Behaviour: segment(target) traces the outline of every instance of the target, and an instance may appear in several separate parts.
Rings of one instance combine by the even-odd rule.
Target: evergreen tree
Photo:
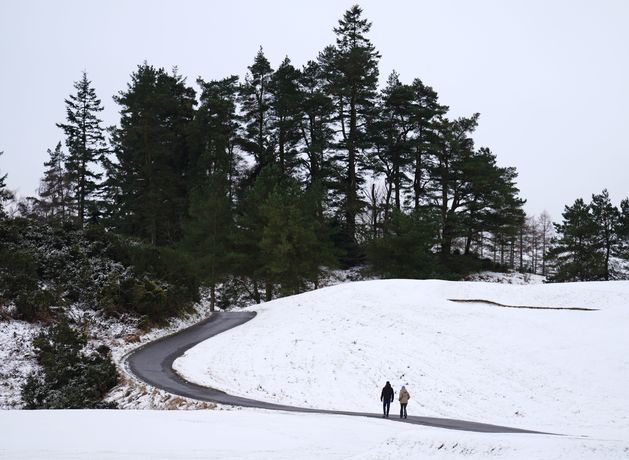
[[[291,63],[287,56],[270,78],[269,87],[271,98],[269,104],[271,111],[271,127],[273,134],[273,144],[277,146],[277,161],[282,171],[286,174],[290,174],[297,165],[297,152],[296,147],[301,137],[299,129],[301,96],[299,87],[300,73]]]
[[[412,144],[413,152],[413,160],[410,166],[410,171],[412,179],[413,203],[414,208],[418,209],[426,198],[425,193],[425,186],[428,179],[427,174],[432,162],[433,141],[437,138],[435,131],[439,119],[447,112],[448,107],[438,103],[438,95],[431,87],[424,84],[420,79],[416,78],[411,85],[414,97],[411,109],[413,128]]]
[[[336,46],[326,48],[318,57],[327,81],[327,91],[332,98],[337,110],[336,119],[341,135],[338,160],[343,164],[344,174],[339,190],[342,197],[341,207],[347,240],[356,243],[356,218],[363,206],[359,193],[359,187],[363,180],[358,169],[363,160],[362,153],[367,146],[366,126],[373,115],[378,79],[378,61],[380,56],[367,36],[372,24],[362,17],[362,9],[356,5],[346,11],[334,31],[337,37]]]
[[[258,175],[252,187],[244,191],[239,203],[237,218],[235,270],[237,276],[251,280],[252,287],[251,292],[252,298],[258,303],[262,300],[261,289],[264,288],[264,300],[271,300],[277,289],[283,294],[301,292],[308,282],[317,285],[322,265],[333,265],[334,260],[329,242],[328,232],[317,215],[317,195],[301,189],[295,180],[282,174],[277,164],[264,168]]]
[[[377,114],[371,121],[370,125],[371,141],[374,147],[370,159],[370,168],[376,174],[383,174],[385,178],[386,190],[384,221],[387,221],[392,196],[394,209],[400,210],[402,205],[402,193],[408,179],[404,171],[411,161],[409,135],[413,128],[412,119],[412,108],[413,92],[411,87],[400,82],[398,73],[393,71],[387,81],[387,85],[384,89],[379,99]]]
[[[242,158],[237,148],[240,136],[239,118],[237,114],[238,84],[238,77],[232,76],[221,80],[206,82],[201,79],[196,80],[202,89],[200,100],[200,105],[195,115],[194,128],[194,137],[196,144],[192,150],[195,156],[191,162],[192,169],[190,173],[192,188],[203,187],[207,185],[209,177],[219,177],[228,186],[228,195],[231,203],[234,199],[237,182],[242,173]]]
[[[3,174],[5,175],[0,175],[0,219],[8,217],[5,208],[5,202],[9,201],[13,199],[13,193],[9,190],[8,190],[6,186],[6,182],[7,174]],[[0,157],[4,152],[0,151]]]
[[[109,200],[117,203],[112,223],[123,233],[145,239],[156,246],[180,241],[182,230],[182,224],[188,213],[190,188],[193,181],[189,181],[191,157],[190,135],[196,101],[194,90],[186,85],[185,79],[175,72],[171,74],[144,63],[132,75],[126,91],[122,91],[114,99],[121,107],[120,127],[114,131],[113,141],[116,161],[109,164],[108,176],[112,185]]]
[[[240,102],[243,120],[245,124],[246,132],[242,140],[242,148],[253,156],[255,161],[254,176],[264,167],[274,162],[274,148],[271,137],[271,102],[272,98],[271,87],[271,80],[273,72],[269,62],[264,55],[262,48],[260,48],[252,65],[248,67],[249,71],[241,88],[240,95]]]
[[[566,206],[562,214],[563,222],[555,225],[557,236],[554,242],[554,247],[549,251],[548,256],[555,266],[555,272],[549,279],[553,281],[586,281],[600,279],[604,269],[604,254],[598,250],[596,238],[597,226],[592,216],[591,207],[580,198],[571,206]]]
[[[303,142],[305,155],[307,159],[306,166],[309,188],[323,187],[328,188],[332,185],[332,167],[325,154],[332,142],[334,134],[332,127],[332,120],[334,108],[333,101],[325,90],[323,75],[321,67],[317,62],[309,61],[302,71],[300,77],[300,111],[302,115],[299,126]]]
[[[461,209],[467,204],[465,194],[469,189],[467,179],[464,172],[466,161],[473,156],[474,148],[473,140],[469,136],[476,128],[479,115],[475,114],[469,118],[460,118],[452,122],[443,118],[440,122],[438,132],[439,137],[435,140],[435,147],[433,151],[434,160],[428,169],[429,180],[426,190],[430,206],[438,212],[440,223],[440,240],[441,252],[443,256],[450,256],[453,241],[461,231]]]
[[[183,246],[192,257],[199,277],[210,286],[210,307],[213,312],[217,301],[216,286],[230,274],[232,266],[232,243],[233,227],[232,204],[235,178],[238,172],[239,157],[235,150],[238,128],[236,120],[237,77],[233,76],[223,80],[207,82],[197,80],[202,88],[200,105],[195,118],[195,133],[200,143],[196,151],[200,152],[193,175],[194,187],[191,198],[190,217],[185,227]]]
[[[325,91],[325,83],[320,65],[314,61],[309,61],[300,74],[300,102],[299,109],[301,116],[298,122],[301,135],[303,166],[308,194],[314,199],[316,215],[322,225],[324,223],[324,211],[331,208],[329,191],[339,187],[335,187],[336,180],[340,175],[334,163],[329,157],[328,150],[332,144],[334,136],[333,119],[334,106],[332,100]]]
[[[233,230],[231,206],[224,177],[214,175],[209,177],[207,185],[193,193],[190,210],[190,218],[185,227],[185,233],[182,245],[185,250],[190,254],[200,280],[208,284],[210,289],[210,310],[214,312],[217,301],[216,289],[219,283],[225,280],[232,270],[232,254],[231,249]]]
[[[62,149],[60,141],[52,152],[49,148],[48,150],[49,160],[44,163],[45,169],[43,178],[41,181],[39,189],[39,197],[36,201],[35,205],[38,213],[48,220],[53,220],[61,222],[67,222],[72,215],[72,200],[73,202],[68,174],[65,169],[66,156]]]
[[[317,286],[323,264],[330,266],[333,262],[331,250],[326,240],[326,232],[314,214],[312,197],[301,191],[297,183],[288,179],[285,183],[277,184],[262,205],[260,210],[263,223],[259,246],[262,264],[259,272],[264,280],[280,287],[280,294],[287,295],[302,292],[307,289],[307,281]]]
[[[79,224],[83,225],[92,198],[98,187],[98,181],[101,177],[101,173],[93,172],[93,165],[100,161],[106,152],[104,132],[101,126],[102,120],[97,116],[103,109],[101,102],[97,97],[95,91],[87,77],[86,71],[82,73],[82,79],[74,84],[77,93],[65,100],[66,108],[66,123],[60,123],[56,125],[65,132],[68,154],[65,164],[75,200]]]
[[[620,241],[618,233],[620,218],[620,211],[611,203],[607,189],[603,190],[601,194],[593,195],[591,205],[592,218],[595,225],[595,237],[596,245],[603,254],[603,268],[602,276],[606,281],[610,279],[610,257],[618,252]]]

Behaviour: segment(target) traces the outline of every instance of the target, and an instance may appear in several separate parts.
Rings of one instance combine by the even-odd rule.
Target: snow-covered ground
[[[470,433],[394,423],[390,420],[307,414],[297,414],[223,407],[186,400],[146,386],[128,376],[108,397],[126,408],[206,408],[214,410],[179,411],[0,411],[0,459],[285,459],[413,459],[417,458],[546,460],[551,459],[592,460],[629,459],[629,392],[625,390],[629,377],[629,282],[523,285],[540,280],[484,274],[481,282],[410,281],[370,281],[339,285],[249,308],[260,313],[252,321],[198,345],[175,365],[190,379],[244,396],[302,406],[379,412],[379,393],[385,380],[391,380],[396,390],[404,383],[413,395],[408,410],[413,415],[440,416],[564,433],[570,436]],[[23,322],[0,323],[0,371],[14,383],[0,382],[0,403],[6,407],[15,401],[18,377],[33,368],[28,342],[39,329]],[[116,363],[138,344],[184,327],[208,314],[205,305],[199,305],[195,314],[164,329],[139,336],[132,326],[95,321],[90,339],[111,344]],[[518,306],[595,308],[599,311],[505,308],[494,304],[453,302],[447,299],[477,299]]]
[[[40,331],[40,327],[23,321],[0,321],[0,409],[12,408],[21,406],[20,388],[25,382],[28,375],[35,370],[35,358],[32,345],[32,340]]]
[[[535,459],[604,460],[626,459],[629,454],[629,443],[610,440],[589,440],[580,438],[539,435],[505,435],[470,433],[400,424],[385,420],[323,415],[290,414],[248,410],[229,411],[3,411],[0,415],[0,458],[15,460],[65,460],[69,459],[112,460],[263,459],[314,459],[396,460],[433,458],[444,459],[490,459],[531,460]]]
[[[629,440],[629,281],[519,286],[492,283],[432,281],[388,280],[344,284],[274,301],[251,308],[259,313],[253,320],[194,347],[174,363],[176,370],[189,380],[251,398],[306,407],[378,412],[380,389],[388,379],[397,391],[404,384],[413,396],[408,407],[409,414],[463,419],[566,434]],[[479,299],[515,306],[599,308],[595,311],[507,308],[485,303],[457,303],[448,299]]]

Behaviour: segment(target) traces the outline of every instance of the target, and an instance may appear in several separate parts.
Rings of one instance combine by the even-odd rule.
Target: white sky
[[[371,39],[382,55],[380,68],[382,81],[395,68],[408,83],[417,76],[438,91],[441,102],[450,106],[453,117],[481,112],[480,124],[475,137],[478,146],[488,146],[497,154],[500,165],[518,167],[521,195],[528,200],[526,212],[537,214],[546,208],[557,221],[564,205],[607,188],[616,204],[629,194],[627,175],[629,164],[629,0],[500,1],[480,0],[385,1],[365,0],[359,3],[373,24]],[[33,195],[42,174],[47,148],[53,148],[63,135],[54,123],[65,120],[64,98],[73,92],[73,84],[85,69],[105,107],[103,117],[107,125],[118,122],[117,107],[110,97],[126,87],[131,72],[143,61],[169,69],[176,65],[192,84],[199,75],[207,80],[245,72],[261,44],[275,68],[286,54],[299,67],[334,40],[333,29],[342,13],[357,0],[277,1],[155,1],[65,1],[0,0],[0,151],[0,172],[8,172],[8,185],[22,196]]]

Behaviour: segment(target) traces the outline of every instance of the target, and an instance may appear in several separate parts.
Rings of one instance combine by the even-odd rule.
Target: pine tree
[[[610,257],[618,252],[620,242],[618,232],[620,217],[620,213],[618,209],[612,205],[607,189],[604,189],[601,194],[593,195],[591,204],[592,218],[596,227],[595,241],[600,250],[603,254],[603,271],[602,276],[606,281],[610,279]]]
[[[49,160],[44,163],[45,168],[44,175],[41,181],[39,189],[39,197],[36,201],[36,206],[38,213],[48,220],[53,220],[61,222],[65,222],[69,220],[72,215],[72,203],[73,199],[71,194],[69,177],[65,169],[66,156],[62,149],[61,142],[59,142],[53,151],[48,149]]]
[[[78,220],[80,225],[84,224],[85,218],[93,196],[98,187],[101,174],[93,171],[93,165],[101,161],[106,152],[106,147],[104,133],[98,113],[103,110],[100,99],[97,98],[95,91],[87,77],[86,71],[82,73],[82,79],[74,84],[77,93],[65,100],[66,106],[66,123],[60,123],[56,125],[65,132],[68,155],[65,163],[76,203]]]
[[[230,202],[233,202],[237,183],[242,173],[242,166],[243,160],[238,150],[237,145],[241,135],[237,107],[238,91],[238,76],[232,76],[221,80],[206,82],[201,79],[196,80],[202,90],[200,98],[200,105],[195,115],[194,126],[194,140],[196,144],[192,149],[194,155],[190,164],[192,169],[190,173],[192,188],[203,187],[208,183],[208,178],[218,175],[221,179],[226,181]]]
[[[274,162],[274,148],[271,137],[271,104],[272,96],[270,87],[273,70],[260,47],[252,65],[248,67],[249,71],[241,88],[240,95],[240,101],[246,132],[242,140],[242,148],[253,156],[255,161],[254,176],[264,167]]]
[[[466,161],[473,155],[474,145],[470,135],[476,128],[479,115],[475,114],[469,118],[462,118],[452,121],[441,119],[438,129],[439,136],[435,141],[435,146],[433,152],[433,162],[428,169],[429,178],[426,190],[432,208],[437,212],[440,217],[441,252],[443,256],[450,256],[453,241],[461,231],[461,210],[465,205],[464,195],[469,189],[463,169]]]
[[[339,160],[343,164],[344,174],[339,191],[343,198],[340,209],[343,215],[347,240],[356,243],[356,218],[363,206],[362,201],[359,196],[359,187],[363,180],[358,171],[359,165],[363,162],[362,153],[367,146],[366,126],[373,115],[378,79],[378,61],[380,56],[371,42],[366,36],[371,28],[371,23],[362,17],[362,9],[356,5],[346,11],[334,31],[337,37],[336,46],[326,48],[318,57],[327,81],[327,91],[334,101],[337,110],[336,121],[340,129]]]
[[[8,217],[5,208],[5,202],[9,201],[13,199],[13,193],[9,190],[8,190],[6,186],[6,182],[7,174],[3,174],[5,175],[0,175],[0,219]],[[0,157],[4,152],[0,151]]]
[[[232,212],[228,192],[228,186],[225,182],[225,178],[216,174],[208,177],[208,182],[206,186],[197,190],[192,196],[190,210],[190,217],[184,228],[185,232],[182,246],[191,256],[198,275],[201,280],[209,285],[210,291],[210,310],[214,312],[217,301],[216,291],[217,285],[225,279],[230,273],[232,264],[232,255],[231,248],[233,231]]]
[[[281,169],[285,174],[289,174],[296,168],[298,160],[296,147],[301,137],[299,127],[301,95],[299,89],[300,72],[291,64],[290,60],[287,56],[272,76],[269,83],[271,98],[269,104],[271,111],[271,127],[273,135],[273,144],[277,146],[277,161]]]
[[[601,275],[604,271],[604,254],[598,250],[596,238],[597,226],[593,218],[590,205],[586,204],[583,199],[579,198],[570,206],[566,206],[562,214],[563,222],[555,225],[557,236],[554,242],[554,247],[549,251],[548,256],[555,266],[555,273],[550,277],[550,281],[587,281],[601,279]]]
[[[309,195],[301,191],[297,183],[290,179],[282,183],[276,185],[261,206],[260,213],[263,224],[259,248],[262,262],[259,271],[262,278],[274,285],[278,286],[282,295],[294,294],[306,290],[308,281],[317,286],[322,265],[330,265],[333,261],[324,230],[314,215]]]
[[[385,178],[386,190],[384,221],[387,221],[392,196],[394,209],[401,210],[402,204],[402,194],[408,180],[405,170],[412,160],[409,135],[413,129],[412,116],[412,109],[413,91],[411,87],[400,82],[398,73],[393,71],[387,81],[387,85],[383,90],[378,102],[377,114],[371,121],[369,128],[373,150],[370,156],[370,167],[376,175],[383,174]]]
[[[199,108],[194,121],[195,135],[199,145],[194,149],[198,154],[191,176],[194,186],[192,191],[189,217],[184,228],[184,238],[181,246],[191,255],[199,277],[210,286],[210,307],[213,312],[217,301],[217,285],[231,273],[233,257],[232,253],[233,217],[232,209],[235,184],[240,158],[235,149],[238,132],[236,112],[237,84],[238,77],[233,76],[222,80],[205,82],[199,78],[198,82],[202,89]]]
[[[438,120],[448,111],[448,107],[438,103],[438,95],[431,87],[424,84],[420,79],[416,78],[411,85],[414,95],[411,109],[412,113],[412,122],[414,126],[412,139],[413,151],[413,160],[410,166],[410,173],[412,178],[413,204],[414,208],[418,209],[426,198],[425,193],[425,186],[428,179],[427,175],[432,159],[433,140],[437,138],[435,131],[438,124]]]
[[[324,209],[331,208],[329,191],[335,187],[335,181],[339,174],[328,154],[328,150],[332,144],[334,136],[333,121],[334,106],[332,100],[326,92],[321,66],[316,61],[309,61],[300,73],[300,100],[299,109],[301,116],[299,121],[304,169],[308,193],[315,199],[317,216],[322,223],[324,216]]]
[[[117,199],[112,224],[123,233],[142,238],[155,245],[171,244],[180,240],[182,233],[182,225],[188,214],[191,181],[188,181],[191,167],[191,133],[195,102],[195,92],[176,71],[171,74],[144,63],[132,75],[126,91],[122,91],[114,99],[121,107],[121,121],[113,136],[115,161],[109,164],[108,172],[110,188],[110,201]]]

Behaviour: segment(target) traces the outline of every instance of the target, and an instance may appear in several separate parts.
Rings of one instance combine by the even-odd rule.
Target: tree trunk
[[[356,226],[357,202],[356,158],[355,146],[357,126],[356,99],[356,89],[352,88],[350,103],[350,122],[348,140],[348,183],[346,211],[347,228],[351,241],[356,241]]]
[[[214,281],[211,283],[210,292],[210,311],[213,312],[215,311],[216,297],[215,286],[216,288],[216,284]]]
[[[254,302],[255,300],[256,304],[260,304],[261,302],[261,297],[259,289],[257,280],[253,280],[253,292]]]
[[[273,284],[267,281],[265,284],[265,301],[267,302],[272,300],[273,290]]]

